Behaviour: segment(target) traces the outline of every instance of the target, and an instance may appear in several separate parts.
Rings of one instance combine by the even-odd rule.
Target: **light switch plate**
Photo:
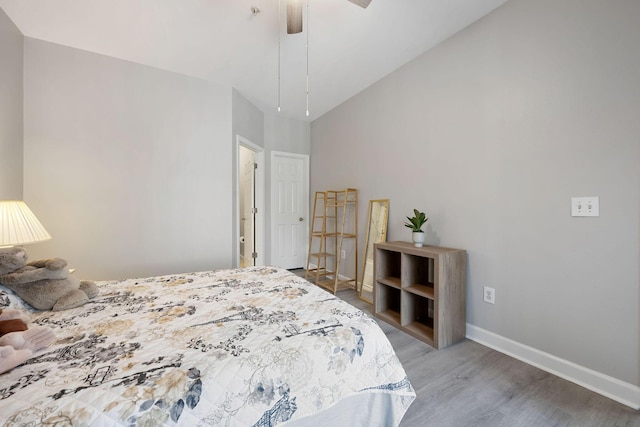
[[[571,215],[574,217],[599,217],[599,197],[595,196],[591,197],[571,197]]]

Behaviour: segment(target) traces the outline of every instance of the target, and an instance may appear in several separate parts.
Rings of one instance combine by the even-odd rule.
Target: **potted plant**
[[[412,229],[412,240],[416,247],[422,247],[424,242],[424,233],[422,230],[422,226],[426,223],[428,219],[423,211],[421,212],[414,208],[414,217],[406,217],[410,221],[405,223],[405,226]]]

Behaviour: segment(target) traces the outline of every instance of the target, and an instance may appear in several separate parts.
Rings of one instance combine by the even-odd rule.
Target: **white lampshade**
[[[51,239],[50,235],[23,201],[0,201],[0,247],[28,244]]]

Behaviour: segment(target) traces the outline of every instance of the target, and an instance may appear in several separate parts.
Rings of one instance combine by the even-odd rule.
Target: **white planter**
[[[425,233],[421,231],[419,232],[413,232],[412,235],[412,240],[414,244],[415,247],[422,247],[424,242],[425,237]]]

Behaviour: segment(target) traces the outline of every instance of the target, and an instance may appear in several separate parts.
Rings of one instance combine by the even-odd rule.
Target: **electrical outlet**
[[[346,259],[346,250],[342,250],[341,253],[341,257],[342,259]]]
[[[495,304],[495,289],[490,287],[485,286],[483,296],[484,302],[490,303],[491,304]]]

